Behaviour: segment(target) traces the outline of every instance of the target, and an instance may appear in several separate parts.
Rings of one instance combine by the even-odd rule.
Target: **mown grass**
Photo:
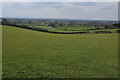
[[[91,33],[95,33],[97,31],[110,31],[112,33],[117,33],[117,31],[115,30],[120,30],[120,29],[101,29],[93,30],[88,30],[91,29],[95,29],[95,27],[90,27],[92,26],[86,27],[81,27],[73,26],[75,27],[72,26],[68,27],[64,27],[58,28],[60,27],[56,28],[50,27],[52,28],[45,26],[34,26],[34,27],[43,29],[48,31],[57,32],[71,33],[72,32],[82,32]],[[60,30],[63,29],[65,30]],[[71,30],[73,31],[70,31]]]
[[[120,30],[120,29],[102,29],[100,30],[90,30],[91,33],[94,33],[96,31],[109,31],[113,33],[117,31],[115,30]]]
[[[118,33],[106,34],[56,34],[41,32],[24,29],[14,27],[4,26],[3,27],[3,78],[114,78],[118,77]]]
[[[53,28],[52,26],[52,28],[45,26],[36,26],[34,27],[41,28],[51,31],[59,31],[64,32],[65,30],[63,29],[72,30],[78,30],[91,29],[95,29],[95,27],[90,27],[92,26],[87,27],[89,26],[85,27],[82,27],[78,26],[80,27],[76,26],[70,26],[66,27],[62,26],[64,27],[61,26]],[[79,32],[77,31],[66,31],[69,32]],[[64,30],[61,30],[62,29]]]
[[[36,28],[40,28],[46,30],[54,32],[83,32],[81,31],[70,31],[62,30],[55,28],[52,27],[52,28],[45,26],[35,26]]]
[[[68,26],[64,27],[63,25],[63,27],[61,26],[57,27],[60,29],[64,29],[73,30],[77,30],[90,29],[95,29],[97,27],[89,26]]]

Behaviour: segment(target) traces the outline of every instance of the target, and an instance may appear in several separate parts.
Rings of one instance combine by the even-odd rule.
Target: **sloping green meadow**
[[[13,27],[7,26],[3,26],[3,48],[2,46],[3,52],[3,78],[114,78],[118,77],[118,33],[104,34],[57,34],[41,32],[24,29]]]

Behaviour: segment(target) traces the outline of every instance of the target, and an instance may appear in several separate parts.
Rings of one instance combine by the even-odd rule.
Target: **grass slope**
[[[55,34],[35,31],[29,30],[13,27],[3,26],[3,78],[14,78],[12,77],[19,78],[113,78],[118,77],[118,49],[118,35],[117,33],[109,34],[65,34],[67,35],[61,34]]]

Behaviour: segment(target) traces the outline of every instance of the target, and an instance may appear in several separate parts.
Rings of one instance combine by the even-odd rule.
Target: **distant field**
[[[117,31],[115,30],[120,30],[120,29],[103,29],[101,30],[90,30],[91,33],[94,33],[96,31],[109,31],[113,33]]]
[[[96,33],[96,31],[108,31],[111,33],[116,33],[117,31],[115,30],[120,30],[120,29],[97,29],[94,27],[89,26],[87,27],[79,27],[75,26],[65,27],[57,27],[55,28],[51,27],[51,28],[47,26],[33,26],[36,28],[41,29],[39,28],[52,32],[50,31],[55,32],[62,32],[66,33],[77,32],[81,32],[92,33]],[[97,30],[92,30],[92,29],[96,29]],[[103,33],[104,33],[105,32],[103,32]]]
[[[80,27],[76,26],[70,26],[66,27],[62,26],[64,27],[61,26],[54,28],[60,31],[64,31],[59,29],[61,29],[74,30],[78,30],[91,29],[95,29],[95,27],[87,26],[88,27],[84,26],[86,27],[80,26],[82,27],[78,26]],[[43,26],[35,26],[39,28],[50,29],[49,27]],[[53,29],[52,27],[51,29]]]
[[[74,26],[62,27],[61,26],[57,28],[62,29],[74,30],[78,30],[91,29],[95,29],[95,27],[89,26]]]
[[[56,28],[50,27],[52,28],[45,26],[35,26],[36,28],[40,28],[46,30],[56,32],[82,32],[80,31],[71,31],[61,30]]]
[[[41,32],[30,30],[20,28],[5,26],[3,26],[3,48],[2,46],[3,54],[3,68],[3,78],[114,78],[118,77],[118,33],[104,34],[57,34]]]

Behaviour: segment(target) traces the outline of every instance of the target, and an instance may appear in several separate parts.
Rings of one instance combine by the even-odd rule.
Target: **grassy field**
[[[62,32],[66,33],[77,32],[82,32],[91,33],[95,33],[97,31],[110,31],[112,33],[116,33],[117,31],[115,30],[120,30],[120,29],[103,29],[93,30],[89,30],[90,29],[95,29],[95,27],[76,27],[78,26],[74,27],[76,26],[72,27],[74,26],[69,27],[64,27],[58,28],[60,27],[56,28],[54,28],[50,27],[52,28],[45,26],[34,26],[34,27],[39,29],[40,28],[44,30],[55,32]],[[66,28],[67,30],[64,29]],[[85,29],[89,29],[87,30]],[[63,30],[62,31],[62,29],[63,29]],[[71,30],[73,31],[70,31]]]
[[[118,35],[117,33],[105,34],[56,34],[41,32],[29,30],[13,27],[3,26],[3,78],[54,78],[114,78],[118,77]]]
[[[99,30],[90,30],[91,33],[94,33],[96,31],[109,31],[113,33],[117,32],[116,31],[116,30],[120,30],[120,29],[103,29]]]
[[[52,27],[52,28],[45,26],[35,26],[36,28],[40,28],[46,30],[56,32],[83,32],[81,31],[70,31],[62,30],[55,28]]]
[[[63,27],[65,26],[61,27],[61,26],[57,28],[61,29],[74,30],[78,30],[91,29],[95,29],[97,27],[87,26],[73,26]]]

